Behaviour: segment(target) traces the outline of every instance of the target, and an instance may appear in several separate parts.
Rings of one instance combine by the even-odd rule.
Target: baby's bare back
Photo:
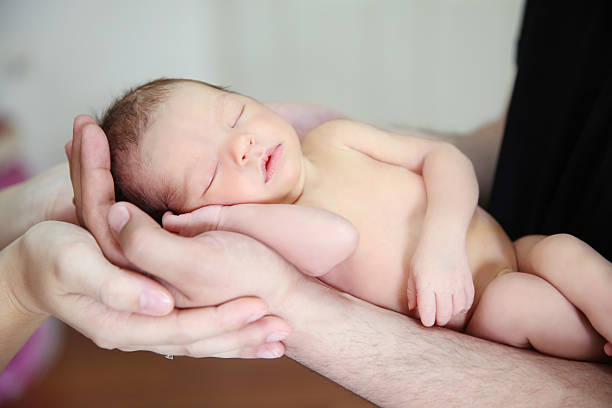
[[[355,254],[322,278],[328,283],[345,291],[379,305],[407,314],[407,269],[418,243],[427,205],[426,189],[422,176],[402,167],[382,162],[357,151],[324,142],[311,133],[303,145],[304,154],[315,166],[307,179],[303,194],[297,204],[319,207],[339,214],[352,222],[360,233],[359,245]],[[500,270],[516,267],[512,243],[496,221],[481,208],[477,208],[468,231],[467,250],[476,290],[474,307],[484,289]],[[450,327],[461,328],[465,322],[465,316],[459,316],[450,323]]]

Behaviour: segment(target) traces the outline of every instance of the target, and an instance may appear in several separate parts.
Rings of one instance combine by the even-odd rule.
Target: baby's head
[[[129,91],[109,107],[100,122],[109,142],[111,158],[111,170],[115,185],[116,199],[132,202],[159,221],[164,212],[184,213],[206,205],[217,204],[231,205],[241,203],[294,203],[302,192],[304,179],[301,147],[297,134],[291,125],[264,105],[251,98],[203,82],[183,79],[158,79]]]

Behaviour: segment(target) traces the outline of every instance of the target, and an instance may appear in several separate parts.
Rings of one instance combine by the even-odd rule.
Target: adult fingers
[[[83,220],[98,242],[105,255],[114,263],[121,266],[128,266],[129,264],[109,229],[107,222],[107,215],[110,208],[115,201],[114,184],[110,170],[110,153],[107,140],[101,128],[95,124],[87,123],[82,130],[80,141],[80,162],[81,208]]]
[[[74,192],[74,199],[77,211],[77,216],[81,225],[84,225],[81,213],[81,188],[80,171],[81,159],[80,155],[81,147],[81,138],[83,129],[85,125],[95,123],[94,119],[87,115],[79,115],[74,119],[73,126],[73,137],[70,152],[70,175]]]
[[[67,142],[64,147],[65,147],[65,153],[68,161],[70,164],[71,159],[72,149],[72,140],[71,140]]]
[[[89,297],[115,310],[120,311],[142,313],[157,316],[168,314],[174,307],[173,299],[167,289],[159,283],[138,273],[121,269],[109,263],[101,254],[91,238],[91,243],[79,242],[72,244],[58,260],[56,264],[56,277],[61,283],[63,290],[69,294]],[[75,258],[80,260],[78,266],[74,263]],[[70,313],[70,309],[63,312]],[[88,273],[83,273],[84,269]]]
[[[258,295],[268,300],[279,298],[290,285],[289,273],[295,273],[289,268],[284,268],[284,261],[274,252],[258,241],[244,235],[223,231],[211,231],[192,238],[181,237],[165,230],[150,217],[131,203],[116,203],[110,210],[108,219],[110,227],[114,232],[123,252],[129,261],[144,271],[162,279],[178,291],[172,295],[181,307],[215,305],[230,299],[246,295]],[[274,290],[267,284],[268,280],[275,281]]]
[[[244,327],[234,331],[228,331],[204,338],[200,340],[188,344],[178,345],[173,344],[157,346],[151,346],[151,351],[163,354],[181,355],[193,357],[206,357],[225,353],[243,349],[249,347],[257,347],[266,343],[282,341],[289,335],[289,326],[281,319],[274,316],[266,316]],[[132,351],[142,349],[149,346],[136,345],[131,347],[127,347],[124,351]]]
[[[272,342],[253,347],[248,347],[237,350],[233,350],[228,352],[220,353],[214,355],[211,357],[224,358],[244,358],[248,359],[257,358],[261,358],[270,359],[282,357],[285,352],[285,345],[281,342]]]
[[[188,309],[175,309],[168,316],[156,317],[146,316],[137,314],[111,313],[104,319],[97,322],[81,319],[83,330],[89,333],[107,348],[119,348],[126,351],[147,350],[179,355],[188,354],[192,345],[207,341],[207,355],[227,351],[232,349],[261,344],[271,333],[279,331],[288,331],[288,325],[279,318],[270,316],[263,318],[267,311],[267,304],[259,298],[247,297],[236,299],[221,305]],[[244,327],[251,327],[250,331],[242,333]],[[199,350],[203,350],[206,345],[202,343]]]
[[[139,268],[160,278],[179,288],[175,283],[193,282],[197,271],[209,268],[204,264],[196,265],[206,249],[206,245],[201,245],[201,241],[197,241],[170,233],[162,228],[150,217],[135,206],[129,203],[121,202],[112,206],[108,215],[108,223],[128,260]],[[199,274],[201,278],[206,274]],[[219,303],[211,301],[211,304]]]

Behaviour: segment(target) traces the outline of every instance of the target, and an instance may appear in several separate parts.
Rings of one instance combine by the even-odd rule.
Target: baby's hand
[[[164,229],[186,237],[192,237],[205,232],[215,230],[222,229],[223,209],[226,206],[220,205],[209,205],[184,214],[176,215],[169,211],[163,215],[162,222]]]
[[[407,290],[409,310],[413,310],[418,306],[419,315],[423,325],[430,327],[435,323],[439,326],[445,326],[454,315],[465,312],[471,308],[474,297],[474,288],[472,276],[465,252],[461,253],[442,255],[437,251],[434,255],[424,251],[418,251],[413,258],[409,269]]]

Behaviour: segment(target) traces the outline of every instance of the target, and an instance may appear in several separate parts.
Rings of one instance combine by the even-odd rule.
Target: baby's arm
[[[322,276],[349,257],[357,249],[358,239],[358,232],[348,220],[336,214],[319,208],[288,204],[239,204],[231,206],[205,206],[190,213],[179,215],[165,214],[163,218],[163,227],[184,236],[193,236],[209,230],[223,230],[241,233],[252,237],[268,245],[304,273],[313,276]]]
[[[409,308],[413,309],[418,305],[419,314],[424,325],[446,325],[453,315],[470,308],[474,297],[473,281],[466,254],[466,233],[477,205],[478,187],[472,164],[465,156],[454,147],[447,143],[410,136],[393,134],[362,123],[345,120],[336,120],[325,123],[315,130],[317,143],[332,143],[341,148],[357,151],[379,161],[403,167],[422,176],[427,196],[427,207],[419,242],[408,271],[408,290]]]

